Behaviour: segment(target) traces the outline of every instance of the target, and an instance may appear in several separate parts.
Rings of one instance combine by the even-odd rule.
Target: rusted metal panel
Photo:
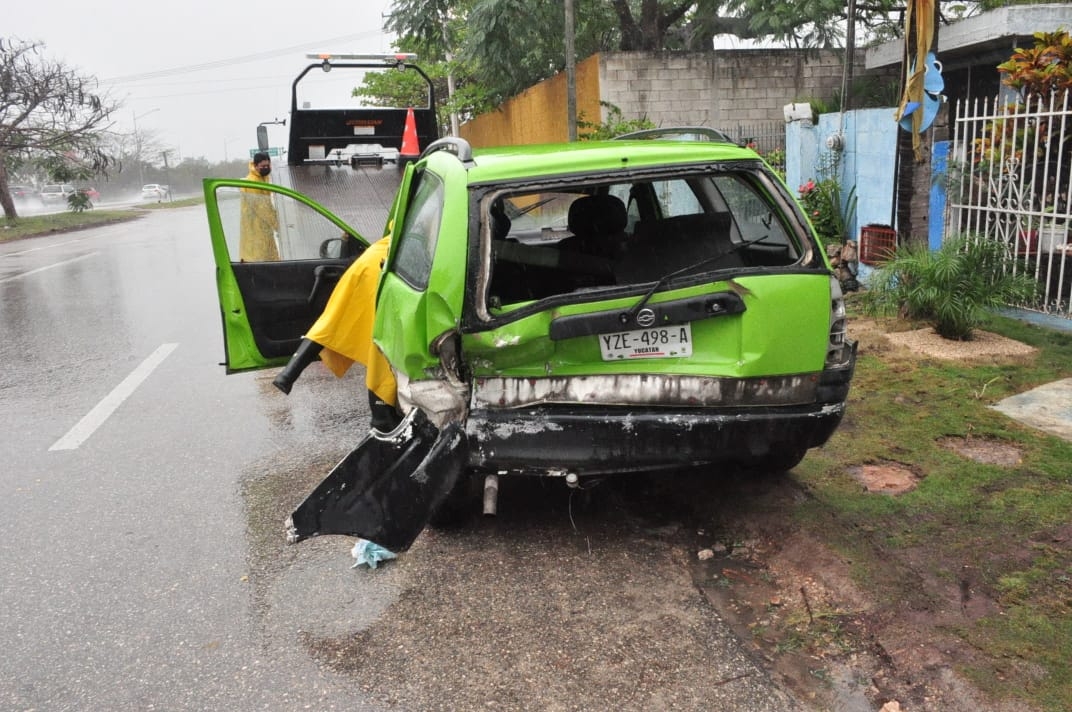
[[[516,408],[548,403],[577,403],[581,404],[728,407],[788,405],[815,403],[819,374],[809,374],[743,379],[657,374],[619,374],[571,377],[525,378],[477,378],[474,383],[472,402],[473,408]]]

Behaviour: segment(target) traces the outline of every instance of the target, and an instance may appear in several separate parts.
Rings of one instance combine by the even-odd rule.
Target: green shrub
[[[91,209],[93,206],[88,195],[80,191],[76,191],[76,192],[68,196],[67,201],[69,209],[74,212],[81,212],[87,209]]]
[[[608,102],[600,101],[601,106],[607,110],[607,118],[605,122],[599,123],[588,121],[584,116],[582,112],[577,121],[578,133],[578,138],[583,141],[594,141],[611,139],[617,136],[642,130],[656,128],[655,124],[646,118],[626,119],[620,108]]]
[[[872,275],[862,301],[863,310],[872,315],[888,315],[896,312],[901,317],[930,324],[941,337],[953,340],[971,340],[972,330],[986,320],[989,309],[1033,301],[1040,287],[1030,275],[1012,272],[1012,263],[1003,243],[974,236],[962,235],[948,240],[937,250],[931,251],[927,245],[914,242],[900,245],[890,260]]]

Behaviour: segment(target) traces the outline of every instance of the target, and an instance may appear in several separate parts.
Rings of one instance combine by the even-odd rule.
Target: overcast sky
[[[162,0],[20,0],[6,3],[0,36],[45,43],[45,54],[101,81],[101,86],[123,105],[112,117],[119,132],[148,131],[180,157],[204,157],[213,162],[245,155],[254,144],[257,124],[288,117],[292,79],[312,60],[305,59],[306,52],[388,53],[394,50],[381,28],[391,0]],[[286,146],[286,128],[269,126],[271,145]],[[347,88],[355,83],[352,72],[338,88],[340,103],[346,102]]]

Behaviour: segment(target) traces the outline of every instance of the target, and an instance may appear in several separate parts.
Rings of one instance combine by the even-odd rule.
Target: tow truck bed
[[[350,225],[370,242],[382,237],[389,210],[401,181],[402,169],[394,163],[386,163],[381,167],[360,165],[356,167],[344,162],[341,166],[329,165],[277,165],[273,170],[273,177],[278,184],[291,188],[316,200]]]

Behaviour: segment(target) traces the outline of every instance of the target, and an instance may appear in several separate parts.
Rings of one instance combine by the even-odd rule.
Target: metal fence
[[[1008,248],[1010,270],[1031,273],[1041,285],[1037,303],[1018,306],[1072,318],[1070,291],[1072,284],[1072,235],[1068,234],[1072,224],[1072,92],[1015,103],[1007,103],[996,97],[993,101],[957,102],[948,170],[946,234],[965,233],[1003,242]]]
[[[765,158],[770,165],[777,170],[784,172],[785,166],[786,131],[784,122],[766,122],[757,124],[739,125],[735,127],[722,126],[718,128],[742,145],[748,145],[752,147]]]

